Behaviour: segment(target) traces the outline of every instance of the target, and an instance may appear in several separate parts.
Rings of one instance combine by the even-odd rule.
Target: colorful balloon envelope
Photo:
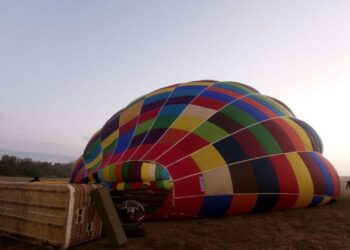
[[[159,208],[154,211],[150,217],[155,219],[176,218],[207,217],[322,205],[337,199],[340,191],[339,178],[335,169],[322,155],[322,141],[312,127],[297,118],[286,105],[274,98],[263,95],[251,87],[240,83],[203,80],[173,85],[152,92],[134,101],[111,117],[92,137],[81,156],[74,165],[71,177],[72,182],[97,182],[112,190],[123,192],[148,189],[153,191],[166,193],[166,197]]]

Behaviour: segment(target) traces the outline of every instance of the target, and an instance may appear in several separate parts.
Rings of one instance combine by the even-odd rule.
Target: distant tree
[[[35,161],[29,158],[22,159],[15,156],[3,155],[0,161],[0,175],[5,176],[16,176],[35,177],[33,176],[42,177],[57,177],[68,178],[70,174],[73,163],[68,163],[66,164],[45,162]]]

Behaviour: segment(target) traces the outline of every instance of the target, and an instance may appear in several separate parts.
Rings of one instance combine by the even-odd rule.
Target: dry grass
[[[31,177],[16,177],[4,176],[0,176],[0,181],[17,182],[27,182],[34,178]],[[69,179],[67,178],[40,178],[41,181],[67,181],[68,183]]]
[[[350,191],[344,189],[345,181],[350,178],[342,178],[342,187],[341,198],[337,203],[320,207],[290,210],[279,212],[272,212],[232,217],[226,217],[210,219],[202,219],[178,221],[146,222],[142,226],[146,236],[137,238],[129,238],[129,241],[121,249],[235,249],[350,249]],[[37,247],[28,245],[4,238],[0,238],[0,248],[8,250],[26,249],[31,250],[35,250],[42,249]],[[83,250],[111,249],[107,240],[104,236],[101,240],[89,243],[73,248],[75,250]]]
[[[33,178],[27,177],[18,177],[4,176],[0,176],[0,181],[19,182],[23,182],[21,181],[26,182],[28,181]]]

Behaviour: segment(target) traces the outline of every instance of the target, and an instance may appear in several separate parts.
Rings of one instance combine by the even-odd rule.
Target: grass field
[[[201,219],[177,221],[147,222],[140,227],[145,231],[145,236],[137,238],[129,238],[129,242],[119,249],[234,249],[350,249],[350,190],[345,190],[345,181],[350,179],[350,177],[341,177],[342,187],[340,200],[336,203],[319,207],[253,214],[233,217],[225,217],[210,219]],[[36,250],[40,248],[5,238],[0,238],[0,249],[13,250],[21,249]],[[73,248],[75,250],[111,249],[105,236],[98,241],[92,242]]]

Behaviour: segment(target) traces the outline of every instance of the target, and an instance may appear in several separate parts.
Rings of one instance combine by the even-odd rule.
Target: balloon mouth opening
[[[111,190],[110,193],[114,204],[117,209],[126,201],[135,201],[139,202],[142,206],[145,212],[145,219],[151,219],[167,204],[166,200],[168,200],[170,193],[171,195],[171,190],[155,188],[155,189],[150,186],[144,186],[141,188],[125,190]]]
[[[144,208],[146,214],[144,218],[151,218],[154,213],[164,206],[172,191],[173,185],[173,181],[167,169],[161,165],[153,162],[143,161],[129,161],[127,162],[113,164],[100,169],[96,172],[88,174],[85,178],[79,181],[85,183],[97,183],[102,184],[105,188],[109,189],[113,201],[116,208],[120,207],[125,201],[132,200],[139,202]]]

